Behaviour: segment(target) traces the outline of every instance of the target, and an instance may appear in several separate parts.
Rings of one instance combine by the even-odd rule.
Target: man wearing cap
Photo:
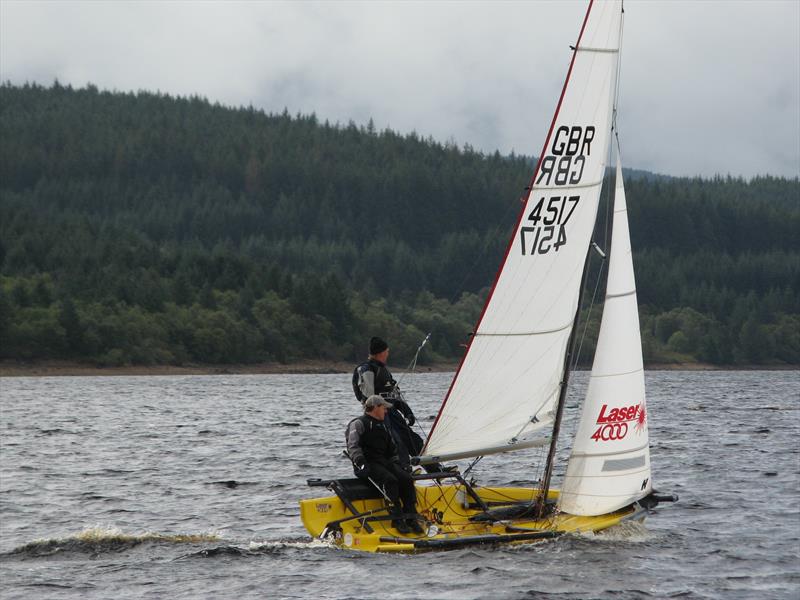
[[[379,337],[372,337],[370,341],[368,360],[356,367],[353,374],[352,383],[356,398],[363,404],[373,394],[378,395],[391,402],[387,423],[397,445],[401,465],[405,466],[410,464],[409,455],[418,455],[424,444],[422,438],[411,429],[416,420],[413,412],[407,403],[403,400],[396,383],[386,365],[389,353],[389,345]]]
[[[378,395],[374,394],[365,399],[364,406],[365,414],[349,422],[346,432],[347,449],[354,466],[354,472],[360,478],[370,480],[381,487],[391,502],[390,511],[392,518],[392,525],[400,534],[423,533],[416,507],[416,492],[413,480],[408,470],[400,464],[396,442],[386,426],[386,415],[393,405]]]
[[[358,400],[363,404],[370,395],[377,394],[387,399],[395,393],[396,382],[386,366],[389,354],[389,345],[379,337],[372,337],[369,344],[369,353],[367,361],[360,364],[355,368],[352,381],[354,392]]]

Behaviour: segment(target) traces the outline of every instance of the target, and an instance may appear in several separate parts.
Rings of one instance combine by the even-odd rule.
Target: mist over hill
[[[179,98],[144,92],[135,94],[5,83],[0,94],[0,358],[23,359],[69,358],[102,365],[283,362],[306,358],[355,360],[364,356],[366,340],[377,333],[391,340],[395,360],[408,360],[427,331],[433,334],[421,362],[458,359],[478,316],[516,218],[534,163],[532,157],[491,154],[365,125],[320,123],[314,115],[269,114],[249,108],[227,108],[197,97]],[[800,364],[800,182],[776,177],[688,179],[633,172],[626,183],[646,360],[652,362],[702,361],[717,364]],[[589,360],[601,310],[587,301],[588,332],[582,360]],[[608,246],[603,215],[594,235],[601,246]],[[601,270],[592,265],[590,288]]]

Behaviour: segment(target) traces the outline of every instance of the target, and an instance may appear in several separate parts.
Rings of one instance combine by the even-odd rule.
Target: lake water
[[[781,372],[647,372],[653,482],[660,491],[679,494],[680,502],[661,506],[642,524],[627,524],[598,535],[567,536],[543,544],[397,556],[365,554],[338,549],[310,539],[299,520],[298,499],[319,494],[304,484],[308,477],[351,476],[348,464],[341,456],[344,424],[358,412],[347,375],[0,378],[0,598],[427,598],[800,598],[800,372]],[[450,380],[450,374],[407,375],[402,384],[417,415],[429,426]],[[486,485],[530,480],[532,457],[523,452],[508,457],[487,457],[472,474]],[[575,373],[570,398],[581,398],[588,374]],[[564,431],[572,432],[577,408],[571,399]]]

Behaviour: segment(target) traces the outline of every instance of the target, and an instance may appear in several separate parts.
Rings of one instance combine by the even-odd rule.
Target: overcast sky
[[[421,134],[490,152],[538,154],[551,118],[587,2],[216,2],[32,1],[0,0],[0,75],[4,81],[50,84],[55,80],[78,87],[92,83],[105,90],[158,90],[175,95],[197,94],[230,106],[251,105],[269,112],[311,113],[332,122],[365,124],[372,117],[377,127]],[[626,1],[619,124],[625,166],[673,175],[800,175],[800,0]]]

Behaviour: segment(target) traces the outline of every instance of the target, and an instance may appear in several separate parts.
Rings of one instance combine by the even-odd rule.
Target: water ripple
[[[396,598],[708,598],[800,598],[800,514],[795,506],[800,493],[800,375],[796,372],[663,372],[647,372],[654,482],[659,490],[679,493],[681,502],[656,510],[644,524],[628,523],[598,534],[569,535],[542,545],[471,549],[409,556],[371,555],[343,550],[309,538],[299,522],[298,500],[313,493],[304,483],[309,477],[351,476],[350,464],[341,457],[344,427],[359,409],[350,391],[349,375],[315,375],[28,378],[4,379],[0,431],[0,573],[4,598],[137,595],[145,597]],[[530,484],[536,452],[485,458],[473,473],[484,485]],[[403,384],[423,427],[429,428],[449,382],[448,374],[424,374],[404,379]],[[572,432],[578,412],[576,400],[586,391],[587,373],[574,376],[563,432]],[[312,410],[291,398],[322,398]],[[570,453],[567,442],[558,451],[562,459]]]

